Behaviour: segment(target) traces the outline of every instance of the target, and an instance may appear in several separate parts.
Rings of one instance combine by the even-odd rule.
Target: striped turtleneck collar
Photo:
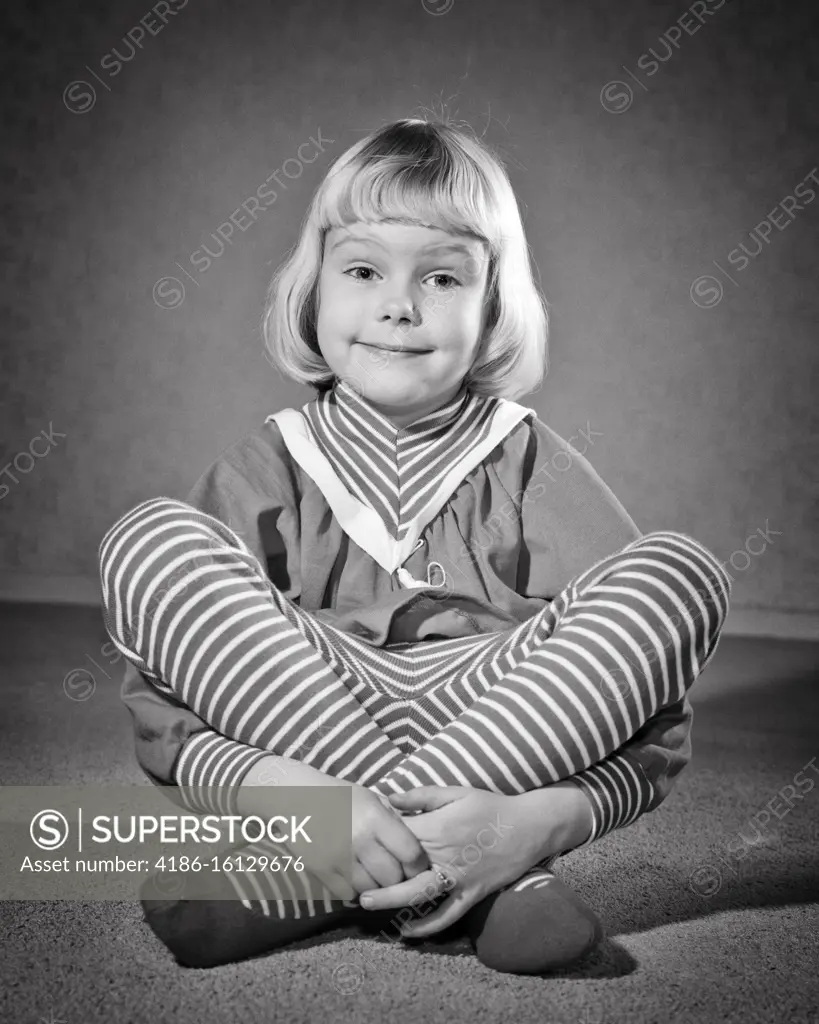
[[[394,539],[401,540],[454,464],[487,437],[494,413],[501,399],[475,395],[465,387],[448,402],[404,427],[398,428],[344,381],[338,381],[334,388],[302,407],[316,442],[350,492],[377,513]]]

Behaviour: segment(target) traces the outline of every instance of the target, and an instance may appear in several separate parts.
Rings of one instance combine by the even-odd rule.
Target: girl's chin
[[[387,406],[400,406],[415,405],[429,397],[428,389],[417,384],[408,384],[406,379],[391,386],[385,381],[369,381],[362,384],[358,389],[359,393],[373,404]]]
[[[421,381],[414,381],[405,374],[402,379],[387,379],[388,374],[374,374],[370,376],[355,375],[347,382],[357,393],[376,407],[398,409],[419,406],[417,405],[435,399],[436,389]]]
[[[435,387],[435,381],[429,380],[428,374],[421,374],[408,363],[402,366],[397,359],[385,365],[351,362],[342,376],[352,383],[358,382],[360,390],[372,392],[404,393],[408,395],[417,395],[419,391],[425,391]]]

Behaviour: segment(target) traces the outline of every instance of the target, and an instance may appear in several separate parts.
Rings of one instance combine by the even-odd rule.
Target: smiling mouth
[[[414,355],[427,354],[433,350],[428,349],[415,349],[404,347],[398,347],[394,348],[384,345],[367,343],[358,341],[357,343],[366,347],[386,352],[397,355]]]

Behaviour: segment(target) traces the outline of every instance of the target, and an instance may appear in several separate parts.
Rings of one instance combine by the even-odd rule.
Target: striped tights
[[[614,753],[661,708],[681,699],[713,656],[728,609],[731,582],[713,555],[695,540],[676,532],[649,533],[579,574],[541,611],[511,631],[377,649],[320,621],[284,597],[242,540],[221,522],[180,501],[160,497],[139,505],[110,528],[99,549],[104,622],[116,647],[159,688],[181,700],[213,728],[189,739],[175,769],[180,783],[194,792],[222,786],[218,808],[202,797],[201,810],[236,813],[229,794],[251,764],[266,752],[297,759],[327,774],[358,783],[384,795],[425,785],[468,786],[512,795],[564,780]],[[263,893],[241,888],[248,880],[231,879],[246,907],[257,897],[265,914],[273,902],[283,917],[283,899],[298,899],[272,879]],[[340,904],[325,891],[325,908]]]

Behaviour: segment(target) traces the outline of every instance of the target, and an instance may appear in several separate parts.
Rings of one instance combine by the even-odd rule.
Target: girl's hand
[[[300,851],[306,870],[321,881],[337,899],[354,900],[361,892],[383,886],[389,890],[405,879],[412,879],[430,866],[422,845],[396,810],[390,806],[389,800],[358,784],[346,783],[352,790],[351,808],[352,830],[352,867],[342,868],[328,851],[316,847],[308,852]]]
[[[356,783],[352,788],[352,842],[353,864],[351,881],[356,895],[373,888],[394,886],[405,879],[411,879],[430,866],[427,855],[417,837],[387,799]]]
[[[447,900],[421,923],[401,927],[404,936],[425,937],[449,927],[484,897],[517,879],[542,857],[542,827],[533,828],[531,809],[520,801],[529,794],[511,796],[465,787],[426,786],[390,797],[391,804],[403,812],[424,811],[429,813],[404,817],[404,822],[421,843],[431,865],[441,867],[455,883]],[[412,878],[386,888],[362,891],[361,905],[370,910],[422,905],[444,891],[432,867]]]
[[[287,787],[344,785],[351,790],[351,843],[352,863],[338,864],[338,850],[328,849],[319,844],[297,851],[306,871],[325,886],[336,899],[352,900],[362,891],[381,886],[392,886],[428,868],[429,862],[421,844],[402,819],[400,812],[391,806],[389,799],[357,784],[330,776],[297,762],[287,763],[285,759],[277,759],[277,763],[264,764],[269,759],[261,759],[248,773],[239,795],[239,811],[245,815],[257,814],[263,818],[271,812],[271,799],[278,813],[282,813],[286,790],[279,789],[273,798],[267,786],[283,778]]]

